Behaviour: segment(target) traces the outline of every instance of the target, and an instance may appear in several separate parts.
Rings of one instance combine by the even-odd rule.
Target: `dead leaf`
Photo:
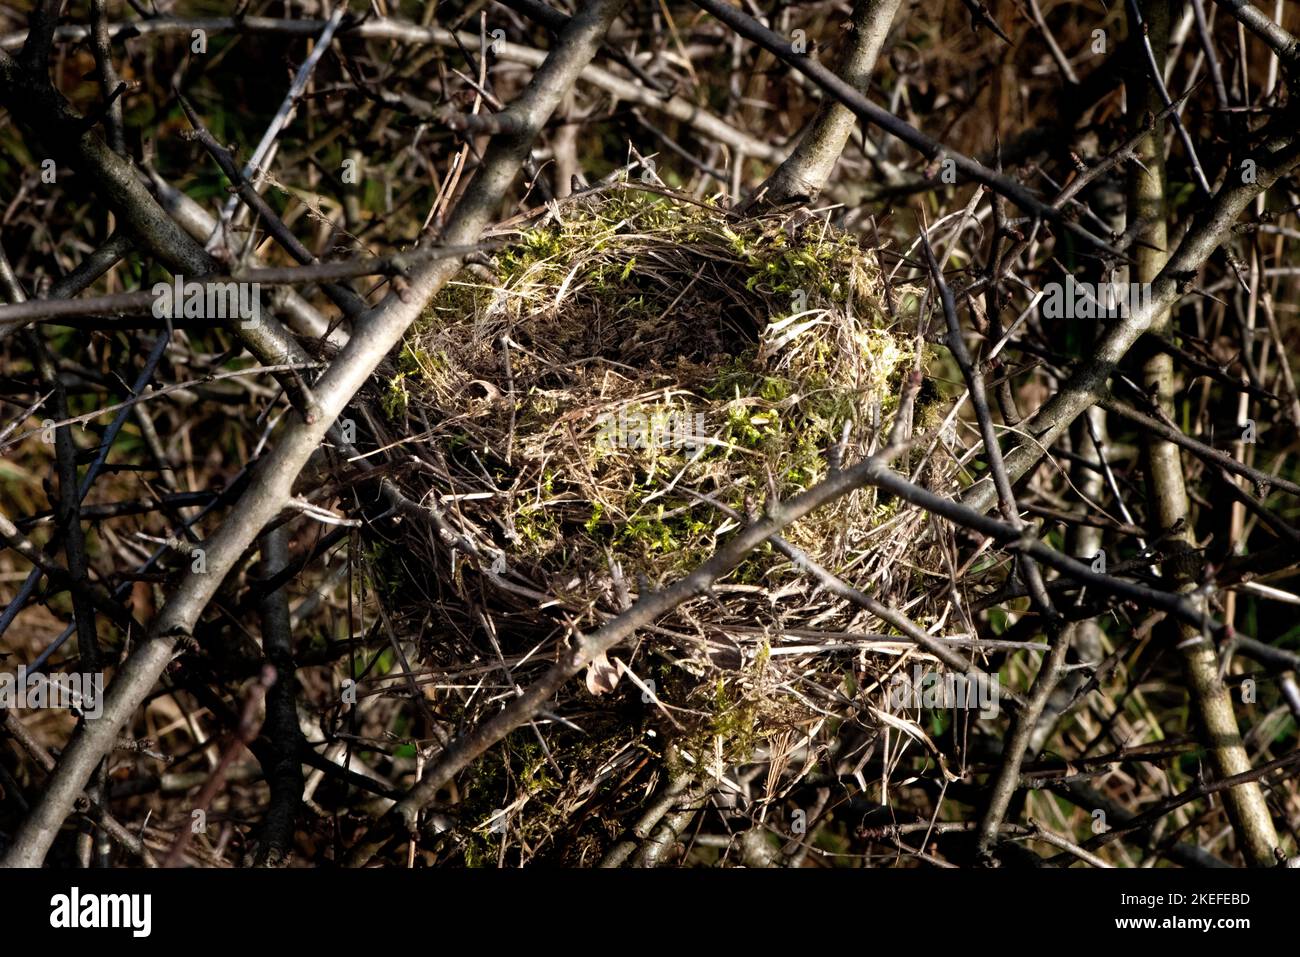
[[[620,677],[620,672],[609,661],[603,651],[589,663],[586,673],[586,685],[591,694],[598,695],[612,691],[616,687]]]

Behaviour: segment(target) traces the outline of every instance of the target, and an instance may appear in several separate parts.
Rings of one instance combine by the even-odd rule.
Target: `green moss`
[[[551,547],[556,541],[561,530],[557,516],[546,508],[532,505],[524,505],[513,516],[513,528],[523,542],[542,547]]]
[[[759,704],[752,696],[733,695],[728,681],[720,677],[715,683],[712,703],[712,713],[704,739],[697,743],[696,748],[701,754],[716,753],[714,740],[720,741],[724,764],[743,763],[749,759],[760,740],[758,721],[760,711]]]
[[[409,404],[409,393],[406,386],[407,372],[400,372],[389,381],[389,386],[382,399],[382,407],[386,415],[391,419],[395,419],[400,415],[404,415]]]

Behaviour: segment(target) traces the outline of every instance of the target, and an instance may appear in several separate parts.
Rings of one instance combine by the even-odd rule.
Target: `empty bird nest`
[[[856,239],[807,214],[741,218],[706,203],[626,186],[552,205],[484,263],[467,269],[443,291],[370,386],[393,443],[403,443],[411,463],[397,478],[404,494],[429,512],[430,522],[405,520],[371,537],[366,562],[389,625],[414,643],[424,692],[452,735],[486,718],[549,665],[574,631],[592,629],[696,567],[773,496],[785,500],[823,480],[836,461],[854,462],[885,442],[904,378],[918,365],[915,338],[889,316],[917,306],[912,290],[894,291],[892,309],[878,259]],[[645,629],[565,689],[556,705],[480,762],[461,794],[460,815],[494,861],[501,833],[518,836],[521,849],[564,846],[566,861],[592,863],[619,829],[597,814],[582,840],[558,841],[577,811],[670,743],[679,765],[714,774],[763,753],[773,735],[814,736],[828,717],[874,723],[863,700],[891,660],[856,642],[882,624],[822,588],[794,561],[765,544],[711,590]],[[921,513],[864,487],[788,527],[784,539],[853,586],[887,601],[925,587]]]

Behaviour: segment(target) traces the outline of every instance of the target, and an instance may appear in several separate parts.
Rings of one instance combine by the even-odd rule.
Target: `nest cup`
[[[551,207],[484,266],[467,270],[440,295],[374,384],[394,437],[405,437],[411,466],[397,478],[407,496],[432,512],[434,524],[405,521],[373,544],[378,599],[420,644],[425,663],[452,686],[492,683],[524,682],[554,658],[554,643],[610,619],[645,591],[671,583],[706,560],[727,537],[775,496],[786,500],[822,480],[837,461],[852,463],[884,443],[903,379],[917,365],[913,339],[895,327],[877,257],[854,238],[807,214],[744,219],[695,200],[625,187]],[[854,607],[819,589],[797,564],[765,544],[705,596],[684,605],[616,653],[641,684],[604,662],[567,690],[582,735],[623,744],[643,732],[607,706],[623,698],[687,747],[710,739],[710,757],[740,759],[765,737],[843,709],[845,675],[855,672],[842,653],[797,652],[823,634],[849,632],[863,619]],[[883,595],[912,581],[919,516],[864,487],[789,527],[785,539],[854,586]],[[455,707],[490,715],[496,696],[452,691]]]

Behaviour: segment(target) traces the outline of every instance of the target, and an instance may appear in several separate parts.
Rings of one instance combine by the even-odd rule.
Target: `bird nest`
[[[878,260],[855,239],[806,214],[745,219],[683,197],[621,189],[556,205],[494,256],[447,287],[371,386],[392,431],[411,450],[410,467],[396,479],[405,495],[428,511],[433,523],[406,520],[373,541],[368,560],[385,615],[414,639],[442,715],[461,728],[483,719],[545,667],[574,631],[594,628],[629,607],[638,595],[670,583],[697,566],[771,498],[787,499],[815,485],[840,460],[852,463],[884,442],[904,377],[918,364],[914,340],[895,329]],[[858,609],[818,587],[801,567],[769,545],[759,548],[701,599],[686,603],[590,670],[545,717],[548,733],[520,732],[463,787],[482,796],[483,808],[461,808],[487,843],[503,813],[518,827],[531,803],[533,845],[553,844],[576,809],[621,778],[620,766],[673,741],[676,754],[715,769],[752,757],[772,735],[809,729],[828,716],[855,714],[854,696],[875,667],[848,637],[868,622]],[[801,520],[786,531],[785,540],[853,586],[884,598],[914,580],[920,515],[864,487]],[[611,825],[568,852],[588,861],[617,828]]]

